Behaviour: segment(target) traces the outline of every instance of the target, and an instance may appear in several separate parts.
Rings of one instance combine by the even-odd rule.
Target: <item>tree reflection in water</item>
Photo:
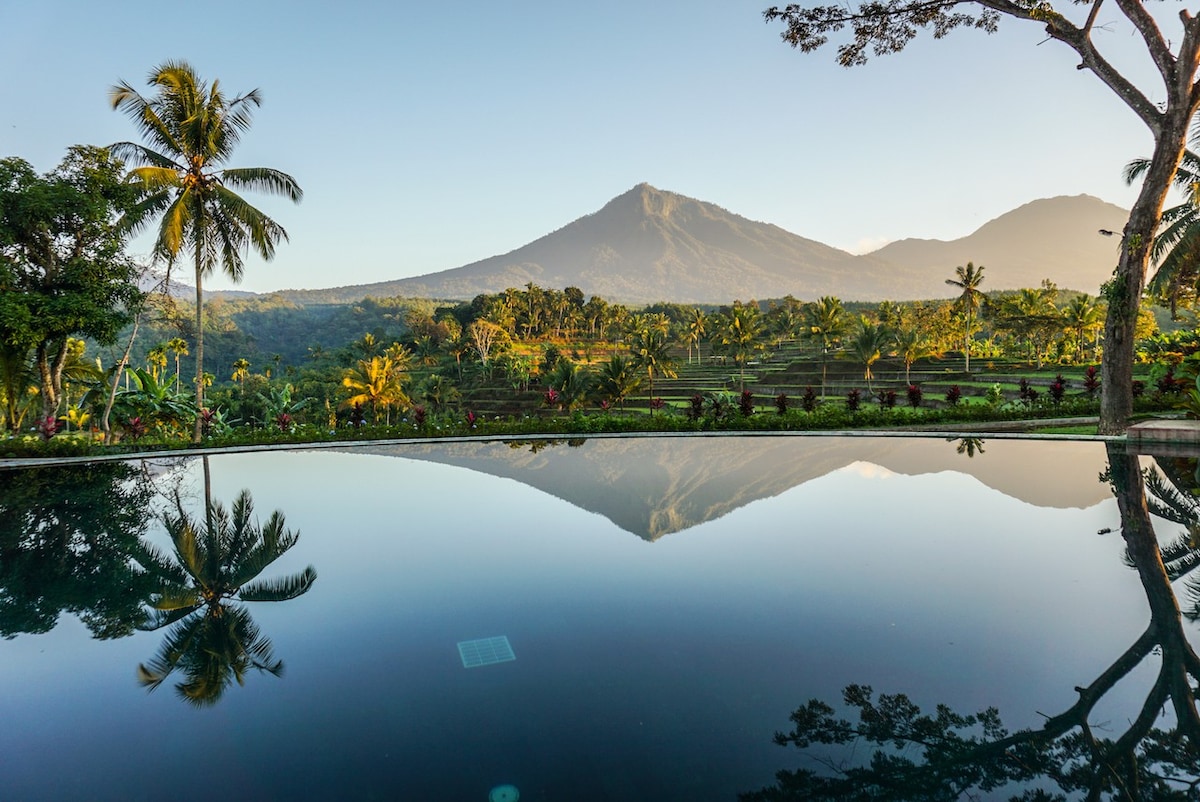
[[[1123,453],[1123,444],[1108,444],[1108,475],[1118,502],[1128,563],[1137,571],[1150,608],[1151,620],[1145,632],[1087,687],[1077,687],[1078,701],[1037,728],[1008,733],[995,709],[964,716],[940,704],[933,713],[925,713],[903,694],[876,696],[870,687],[852,684],[844,690],[843,701],[858,720],[844,719],[827,703],[814,698],[791,714],[792,731],[775,735],[776,743],[802,749],[823,768],[780,771],[775,786],[739,795],[744,802],[791,800],[941,800],[976,799],[1043,800],[1195,800],[1200,798],[1200,714],[1197,710],[1195,684],[1200,678],[1200,659],[1185,637],[1182,612],[1172,586],[1200,564],[1200,506],[1194,495],[1197,483],[1187,468],[1170,462],[1169,481],[1153,471],[1142,472],[1137,456]],[[1152,654],[1160,657],[1157,676],[1137,716],[1115,737],[1102,736],[1088,718],[1103,696]],[[1151,521],[1150,512],[1187,527],[1183,534],[1160,549]],[[1200,615],[1200,583],[1189,580],[1189,619]],[[847,747],[846,761],[816,755],[816,745]],[[872,750],[868,761],[855,760],[848,750],[867,744]]]
[[[143,603],[154,584],[129,561],[149,523],[147,509],[156,490],[139,465],[112,462],[95,464],[50,466],[0,474],[0,636],[9,639],[23,633],[46,633],[54,628],[63,612],[76,614],[95,638],[104,639],[130,636],[144,617]]]
[[[143,542],[139,560],[160,583],[151,598],[151,613],[142,628],[152,630],[170,626],[159,652],[149,662],[138,666],[138,680],[152,691],[178,670],[185,678],[174,686],[181,698],[198,707],[215,704],[234,681],[241,685],[251,668],[280,676],[284,663],[274,657],[271,641],[261,634],[244,605],[235,602],[286,601],[308,592],[317,577],[311,565],[299,573],[275,579],[258,579],[259,574],[296,544],[299,534],[285,528],[284,515],[277,509],[262,526],[254,518],[250,491],[242,490],[229,511],[211,500],[208,463],[205,456],[205,521],[197,522],[186,514],[177,495],[175,509],[162,517],[173,545],[169,554]]]

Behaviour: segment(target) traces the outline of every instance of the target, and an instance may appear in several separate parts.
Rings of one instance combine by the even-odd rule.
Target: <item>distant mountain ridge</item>
[[[320,290],[285,290],[278,294],[297,302],[353,302],[367,296],[400,296],[463,300],[532,283],[557,290],[571,285],[615,303],[638,304],[662,301],[709,304],[792,295],[804,301],[824,295],[866,301],[946,297],[953,293],[944,280],[969,260],[987,267],[985,290],[1036,286],[1047,277],[1061,287],[1096,293],[1116,263],[1113,241],[1097,235],[1098,229],[1122,229],[1128,212],[1088,195],[1037,200],[994,219],[966,237],[950,241],[904,239],[866,255],[856,255],[789,232],[773,224],[753,221],[709,203],[642,184],[615,198],[598,210],[511,252],[452,269],[405,279]]]

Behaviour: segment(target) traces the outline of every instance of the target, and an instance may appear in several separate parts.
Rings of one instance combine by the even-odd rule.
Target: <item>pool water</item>
[[[775,783],[776,771],[823,767],[818,755],[773,744],[794,709],[815,696],[836,705],[850,682],[905,694],[926,709],[942,703],[965,712],[996,706],[1009,729],[1041,726],[1045,715],[1063,710],[1145,631],[1150,617],[1146,591],[1127,561],[1105,444],[990,440],[970,445],[938,439],[753,437],[596,439],[569,443],[451,443],[212,456],[207,459],[211,498],[227,506],[248,490],[260,523],[279,509],[300,540],[260,575],[267,580],[315,568],[312,588],[288,601],[229,603],[248,614],[283,666],[280,676],[251,669],[200,707],[179,697],[180,671],[150,692],[136,680],[171,632],[134,629],[146,593],[114,530],[170,551],[160,513],[176,504],[202,518],[205,466],[199,458],[144,465],[0,471],[0,681],[7,690],[0,698],[0,799],[325,799],[486,800],[494,789],[511,784],[523,800],[729,800]],[[1157,668],[1151,661],[1106,694],[1092,718],[1127,722],[1140,712]],[[1157,520],[1165,539],[1181,527]]]

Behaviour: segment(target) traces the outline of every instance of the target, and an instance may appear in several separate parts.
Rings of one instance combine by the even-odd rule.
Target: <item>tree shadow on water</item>
[[[904,694],[877,694],[867,685],[848,685],[843,692],[844,718],[832,705],[814,698],[791,713],[792,730],[775,734],[775,743],[800,749],[820,768],[778,771],[775,785],[738,796],[744,802],[780,802],[784,800],[893,800],[897,802],[949,802],[953,800],[1174,800],[1200,800],[1200,714],[1197,709],[1196,684],[1200,679],[1200,659],[1186,636],[1182,620],[1200,618],[1200,581],[1187,576],[1200,562],[1200,503],[1197,499],[1194,459],[1189,466],[1158,460],[1167,475],[1142,470],[1137,456],[1123,452],[1124,444],[1109,443],[1107,480],[1118,500],[1127,563],[1136,570],[1150,608],[1151,622],[1134,643],[1088,685],[1075,688],[1077,700],[1037,728],[1008,732],[995,708],[966,715],[939,704],[933,712],[924,712]],[[1090,717],[1103,697],[1152,655],[1160,661],[1155,679],[1137,715],[1117,731],[1102,735]],[[1151,514],[1186,527],[1183,534],[1161,546],[1152,525]],[[1181,608],[1172,583],[1181,580],[1188,604]],[[843,760],[820,753],[814,747],[843,748]]]

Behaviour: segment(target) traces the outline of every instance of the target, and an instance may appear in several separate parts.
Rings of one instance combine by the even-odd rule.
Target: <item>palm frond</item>
[[[268,602],[286,601],[307,593],[311,588],[316,578],[316,571],[312,566],[308,566],[304,571],[290,576],[249,583],[242,587],[237,597],[242,601],[251,602],[259,601]]]
[[[297,203],[303,199],[303,191],[293,177],[281,171],[270,168],[228,168],[221,171],[219,175],[221,181],[227,186],[239,189],[265,192],[272,195],[281,196]]]

